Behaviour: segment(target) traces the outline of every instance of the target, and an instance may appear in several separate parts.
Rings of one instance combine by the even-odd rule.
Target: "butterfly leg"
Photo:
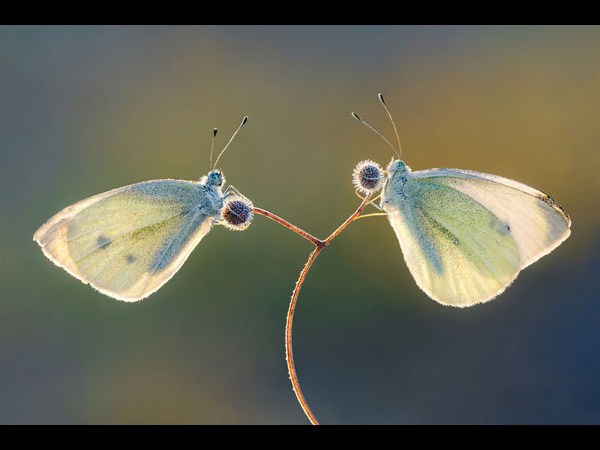
[[[355,220],[361,219],[369,217],[381,216],[385,216],[389,215],[385,212],[382,212],[378,213],[372,213],[358,216]]]
[[[382,195],[380,194],[373,198],[374,199],[369,200],[369,203],[377,209],[377,210],[382,211],[384,210],[376,204],[373,202],[376,200]],[[365,198],[361,196],[358,192],[359,191],[355,191],[355,193],[360,199],[364,201]]]
[[[229,185],[223,193],[224,207],[227,200],[230,196],[236,196],[241,198],[243,203],[245,203],[248,208],[246,214],[248,214],[248,226],[252,217],[253,203],[245,196],[233,185]],[[222,210],[221,214],[222,215],[214,219],[213,224],[218,224],[223,225],[231,229],[231,222],[225,220],[222,214],[224,210]]]
[[[237,194],[238,195],[249,202],[251,201],[235,187],[236,186],[230,185],[225,189],[224,193],[224,197],[225,199],[229,196],[233,194]]]

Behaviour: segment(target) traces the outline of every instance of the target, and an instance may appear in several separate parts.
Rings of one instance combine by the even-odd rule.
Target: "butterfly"
[[[381,190],[380,209],[385,212],[397,237],[406,263],[417,284],[427,295],[441,304],[459,307],[466,307],[491,300],[503,292],[515,279],[519,272],[556,248],[570,236],[571,219],[565,210],[549,196],[525,184],[504,177],[468,170],[442,168],[414,171],[401,159],[393,159],[385,171],[374,161],[363,161],[356,166],[353,175],[356,189],[367,195]],[[381,94],[378,96],[387,111],[397,136],[397,131]],[[354,113],[354,117],[383,137]]]
[[[211,229],[214,224],[221,224],[233,230],[245,230],[252,220],[253,203],[230,186],[223,191],[225,179],[222,171],[214,168],[220,157],[246,121],[245,116],[243,121],[220,154],[211,171],[198,181],[164,179],[142,182],[115,189],[80,201],[61,210],[37,230],[33,237],[50,260],[84,283],[113,298],[129,302],[139,301],[158,290],[179,270],[192,251]],[[213,143],[217,130],[213,134]]]

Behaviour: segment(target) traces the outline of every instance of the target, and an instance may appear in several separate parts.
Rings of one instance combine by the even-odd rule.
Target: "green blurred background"
[[[393,133],[375,94],[383,92],[400,130],[406,162],[414,169],[456,167],[494,173],[524,182],[553,196],[573,217],[573,234],[563,245],[531,267],[498,300],[465,310],[442,307],[421,292],[408,272],[393,230],[382,216],[352,224],[317,261],[301,295],[297,311],[294,345],[299,378],[313,411],[323,423],[600,423],[600,207],[600,27],[266,27],[0,27],[1,238],[0,243],[0,423],[307,423],[291,389],[284,359],[284,322],[291,290],[312,245],[261,216],[243,233],[216,227],[202,242],[176,276],[158,292],[138,304],[119,303],[92,290],[46,260],[31,236],[54,213],[80,199],[134,182],[160,178],[196,179],[207,172],[212,127],[221,129],[216,148],[221,148],[246,113],[251,119],[220,162],[229,181],[259,206],[285,217],[315,235],[325,237],[359,204],[351,185],[351,171],[358,161],[369,158],[386,165],[392,153],[377,137],[349,116],[354,110],[391,138]]]

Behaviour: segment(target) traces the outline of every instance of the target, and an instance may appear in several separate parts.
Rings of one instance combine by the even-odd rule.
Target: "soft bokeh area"
[[[385,143],[349,116],[354,110],[391,139],[394,133],[375,94],[383,92],[399,128],[406,162],[414,169],[455,167],[493,173],[524,182],[553,196],[573,218],[572,236],[559,248],[522,272],[515,283],[495,301],[465,310],[439,306],[418,289],[403,260],[395,234],[383,216],[354,222],[317,260],[298,302],[294,340],[298,374],[311,409],[323,423],[600,423],[600,27],[393,27],[389,26],[109,27],[0,27],[0,423],[154,423],[307,424],[291,389],[284,359],[284,322],[291,291],[312,245],[261,216],[244,233],[217,227],[204,239],[175,277],[149,299],[129,305],[100,295],[48,261],[31,237],[37,228],[61,208],[92,195],[134,182],[162,178],[197,179],[208,171],[211,129],[220,128],[216,148],[223,147],[245,114],[251,118],[219,163],[230,182],[259,206],[280,215],[321,238],[337,227],[359,204],[350,181],[355,163],[368,158],[387,165],[392,155]]]

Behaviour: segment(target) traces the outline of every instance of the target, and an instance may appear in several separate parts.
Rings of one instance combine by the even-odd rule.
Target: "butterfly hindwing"
[[[407,197],[399,202],[389,202],[388,210],[390,222],[398,237],[405,260],[418,285],[431,297],[441,303],[456,306],[468,306],[494,297],[504,290],[516,276],[519,270],[519,256],[517,243],[502,221],[480,204],[461,192],[432,180],[414,181],[407,183],[405,190]]]
[[[220,209],[208,200],[201,184],[179,180],[156,180],[127,186],[84,200],[61,211],[40,228],[34,237],[49,258],[78,278],[106,294],[125,301],[135,301],[146,297],[168,281],[181,266],[193,249],[208,232]]]

